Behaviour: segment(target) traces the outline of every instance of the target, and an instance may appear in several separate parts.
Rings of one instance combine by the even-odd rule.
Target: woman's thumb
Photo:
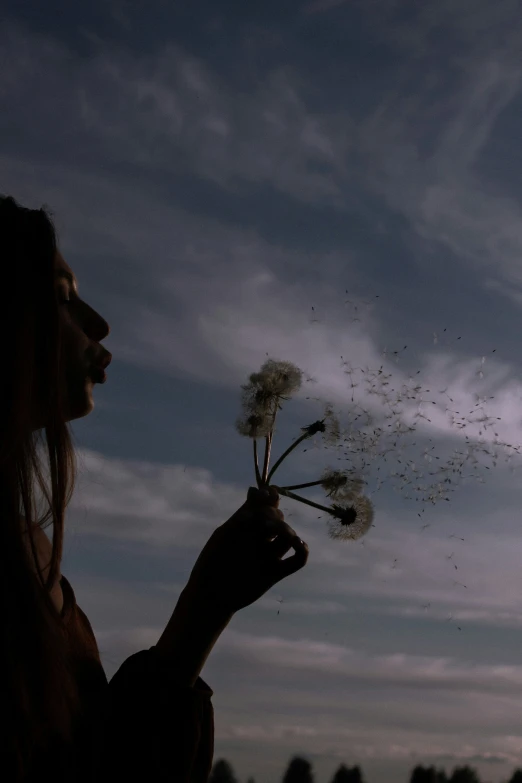
[[[247,503],[254,506],[269,506],[277,508],[279,504],[280,495],[273,486],[270,486],[262,489],[255,487],[249,487],[247,495]]]

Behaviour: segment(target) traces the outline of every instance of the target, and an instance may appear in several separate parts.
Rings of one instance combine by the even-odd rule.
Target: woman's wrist
[[[219,637],[234,615],[218,606],[211,596],[197,595],[187,587],[182,592],[172,615],[156,646],[156,653],[159,659],[168,665],[180,685],[192,687],[199,676],[205,662]]]
[[[194,589],[189,582],[180,594],[175,611],[194,617],[194,615],[199,616],[206,625],[217,627],[226,627],[232,618],[234,612],[223,605],[210,590],[204,592]]]

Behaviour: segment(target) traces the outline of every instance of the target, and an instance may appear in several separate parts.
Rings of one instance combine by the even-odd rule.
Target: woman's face
[[[77,282],[70,267],[58,251],[55,258],[55,284],[57,291],[62,329],[64,368],[64,388],[66,404],[66,418],[68,422],[88,415],[94,409],[93,388],[95,381],[91,376],[97,376],[96,368],[107,365],[111,358],[111,354],[99,344],[111,332],[107,322],[79,296]],[[46,427],[45,416],[41,411],[35,417],[35,429]]]

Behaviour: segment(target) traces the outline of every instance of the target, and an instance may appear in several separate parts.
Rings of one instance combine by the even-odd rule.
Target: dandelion
[[[260,373],[253,373],[250,377],[251,382],[257,384],[264,389],[270,390],[272,394],[288,399],[285,395],[291,395],[300,389],[302,381],[302,371],[292,363],[287,361],[276,361],[269,358],[262,367]]]
[[[361,478],[354,475],[347,475],[346,472],[337,471],[327,468],[324,473],[321,485],[326,491],[328,496],[340,499],[349,495],[360,494],[366,482]]]
[[[360,495],[354,495],[350,504],[345,506],[335,505],[333,507],[334,513],[328,523],[328,531],[331,538],[339,540],[356,540],[362,537],[370,528],[372,524],[374,516],[374,511],[372,503],[367,497]]]
[[[253,413],[245,418],[238,418],[236,424],[236,428],[239,434],[250,438],[265,437],[270,433],[272,424],[270,416],[257,413]]]
[[[325,491],[328,497],[338,500],[350,498],[355,494],[359,494],[362,490],[365,483],[364,479],[354,476],[352,471],[340,471],[327,468],[324,472],[322,478],[318,480],[301,484],[292,485],[283,487],[286,490],[291,490],[311,487],[320,485]]]
[[[337,443],[341,436],[340,426],[339,421],[333,410],[333,406],[329,403],[326,403],[325,408],[323,422],[325,422],[325,428],[324,432],[326,443],[333,444]]]
[[[287,361],[276,361],[269,358],[261,368],[260,372],[250,374],[249,383],[243,386],[242,404],[244,411],[244,417],[236,422],[236,428],[240,434],[254,439],[254,455],[257,486],[266,485],[271,446],[277,412],[281,407],[281,400],[289,400],[292,394],[299,390],[302,382],[302,371],[295,365]],[[265,456],[262,476],[259,471],[256,440],[258,436],[265,437]]]
[[[291,362],[268,359],[258,373],[252,373],[249,377],[249,383],[242,386],[243,416],[237,419],[236,428],[240,435],[253,439],[254,463],[257,483],[259,488],[268,486],[275,472],[292,451],[302,442],[320,433],[329,445],[336,445],[342,437],[339,421],[331,403],[325,403],[324,417],[301,429],[301,434],[283,453],[269,471],[270,455],[277,411],[282,409],[281,401],[290,399],[291,395],[300,389],[302,380],[302,371]],[[280,494],[325,512],[337,520],[345,533],[334,537],[356,540],[370,528],[366,521],[369,516],[368,508],[372,508],[370,501],[359,494],[366,482],[351,472],[343,472],[327,468],[320,479],[316,481],[282,487],[272,485]],[[295,494],[292,490],[320,485],[327,495],[337,502],[331,507],[327,507]],[[265,438],[265,449],[263,471],[259,471],[257,437]]]

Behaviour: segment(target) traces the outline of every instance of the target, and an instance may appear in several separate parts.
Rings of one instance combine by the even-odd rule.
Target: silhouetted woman
[[[274,584],[305,565],[309,550],[284,521],[274,489],[265,494],[251,487],[244,505],[213,533],[201,553],[157,645],[128,657],[108,684],[90,622],[76,603],[73,589],[60,570],[67,507],[75,484],[75,453],[68,423],[93,411],[93,388],[112,356],[99,344],[109,333],[108,323],[80,297],[76,277],[58,249],[53,224],[46,210],[27,210],[10,197],[0,197],[1,286],[0,291],[0,320],[3,348],[0,390],[0,560],[1,600],[0,676],[1,680],[0,779],[5,782],[126,783],[136,780],[158,783],[201,783],[208,778],[212,763],[214,729],[211,690],[199,676],[210,651],[235,612],[253,603]],[[46,504],[40,516],[35,492],[38,487]],[[43,529],[52,525],[52,544]],[[295,554],[282,559],[293,548]]]

